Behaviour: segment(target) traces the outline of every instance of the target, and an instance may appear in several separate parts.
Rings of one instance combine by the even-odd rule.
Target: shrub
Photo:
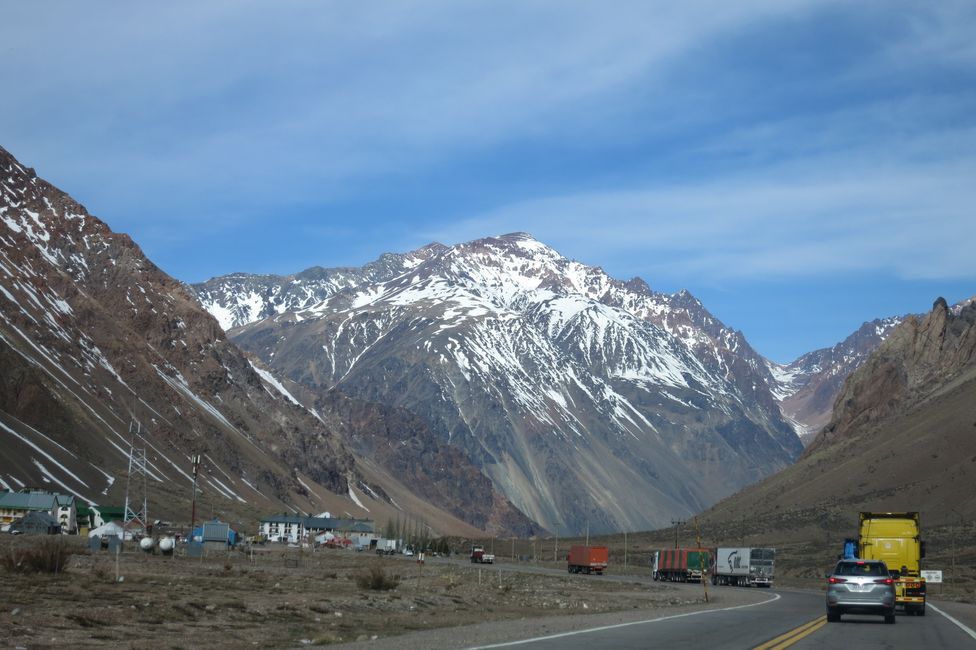
[[[0,565],[9,572],[29,574],[34,573],[47,573],[56,574],[65,571],[69,560],[74,552],[61,537],[52,537],[42,538],[39,542],[28,548],[7,548],[0,558]]]
[[[396,588],[399,584],[400,580],[399,576],[388,576],[382,565],[374,564],[356,575],[356,582],[359,587],[364,589],[381,590],[391,590]]]

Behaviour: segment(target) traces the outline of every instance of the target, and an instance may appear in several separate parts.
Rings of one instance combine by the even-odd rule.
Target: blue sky
[[[781,363],[844,338],[867,319],[927,310],[938,295],[953,302],[976,295],[976,4],[969,2],[746,0],[734,2],[327,2],[4,3],[0,25],[0,144],[119,231],[129,233],[164,270],[189,283],[236,271],[285,274],[313,266],[361,265],[388,251],[405,252],[433,241],[450,243],[524,230],[567,255],[624,279],[640,275],[657,291],[688,289],[727,324],[741,330],[760,352]]]

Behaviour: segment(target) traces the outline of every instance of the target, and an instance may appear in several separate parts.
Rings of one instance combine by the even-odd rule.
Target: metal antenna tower
[[[123,526],[124,530],[129,530],[131,526],[141,527],[143,535],[147,535],[148,513],[147,505],[148,499],[148,467],[145,447],[136,447],[136,440],[141,438],[141,424],[137,421],[130,421],[129,430],[131,437],[128,471],[127,475],[125,505]],[[141,511],[136,509],[141,505]]]

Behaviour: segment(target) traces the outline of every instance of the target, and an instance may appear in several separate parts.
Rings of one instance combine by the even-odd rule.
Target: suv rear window
[[[834,574],[842,576],[861,576],[888,577],[888,572],[886,567],[883,563],[875,562],[841,562],[836,566]]]

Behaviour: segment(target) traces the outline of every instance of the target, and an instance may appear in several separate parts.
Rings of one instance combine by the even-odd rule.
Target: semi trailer
[[[680,548],[654,551],[652,555],[652,579],[657,580],[675,582],[700,582],[712,565],[712,550],[701,548]]]
[[[587,546],[575,545],[571,547],[567,556],[567,567],[569,573],[584,573],[589,574],[593,573],[601,575],[608,565],[608,547],[604,546]]]
[[[724,548],[720,547],[713,550],[714,564],[711,568],[711,580],[713,585],[771,587],[774,579],[775,549],[771,548],[736,547]]]

